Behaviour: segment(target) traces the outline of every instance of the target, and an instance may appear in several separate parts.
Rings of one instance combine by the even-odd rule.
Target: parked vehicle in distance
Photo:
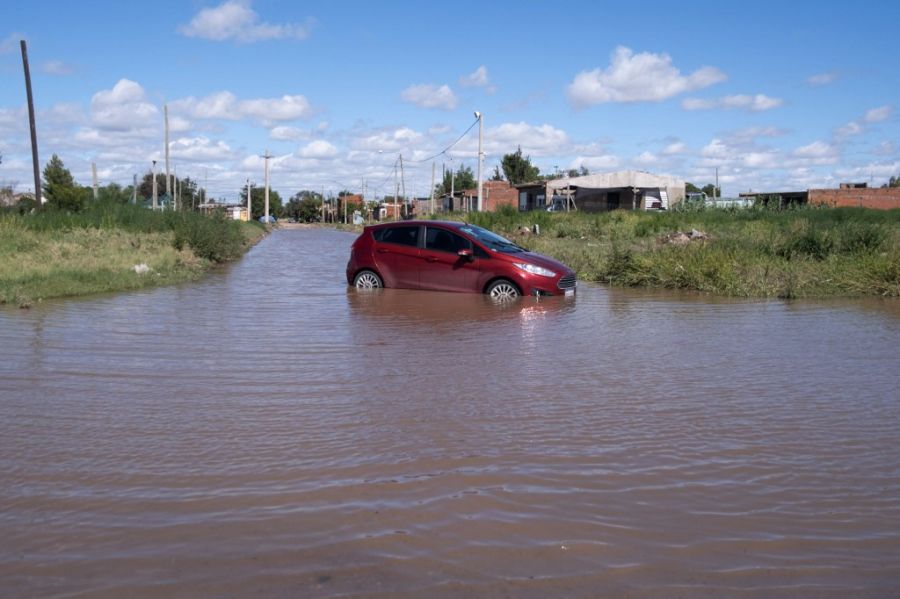
[[[273,224],[276,222],[276,218],[272,215],[267,216],[269,217],[264,216],[260,216],[258,219],[260,223],[268,223]]]
[[[384,287],[459,292],[485,293],[496,299],[507,300],[522,296],[574,295],[576,288],[576,275],[569,267],[551,258],[531,252],[488,230],[471,224],[446,221],[399,221],[366,227],[353,244],[346,272],[348,284],[361,289]]]

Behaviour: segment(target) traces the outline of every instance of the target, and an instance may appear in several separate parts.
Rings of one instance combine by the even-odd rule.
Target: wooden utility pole
[[[152,207],[155,211],[158,207],[158,185],[156,175],[156,160],[152,160]]]
[[[435,173],[436,165],[433,160],[432,167],[431,192],[430,213],[433,215],[435,212],[435,196],[434,198],[435,192],[434,193],[435,186]]]
[[[169,149],[169,125],[167,104],[164,104],[164,120],[165,142],[165,163],[166,185],[166,194],[170,202],[172,202],[170,174]]]
[[[33,98],[29,65],[27,54],[27,46],[25,40],[20,41],[26,87],[27,101],[29,113],[29,118],[32,152],[34,178],[35,186],[34,191],[36,204],[41,205],[45,202],[42,196],[38,150]]]
[[[264,202],[265,206],[264,210],[265,222],[267,225],[269,222],[269,161],[271,157],[267,149],[264,156],[265,162],[264,170],[265,180]]]

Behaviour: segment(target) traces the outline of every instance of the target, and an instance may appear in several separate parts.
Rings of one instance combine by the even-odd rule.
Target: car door
[[[418,287],[418,275],[420,256],[418,240],[420,225],[393,225],[379,230],[375,235],[374,256],[377,267],[384,280],[385,286],[389,287],[414,289]]]
[[[481,292],[476,288],[480,261],[474,254],[470,256],[461,256],[457,253],[463,249],[473,250],[473,245],[470,240],[446,228],[426,225],[424,244],[420,257],[419,287],[425,289],[459,292]]]

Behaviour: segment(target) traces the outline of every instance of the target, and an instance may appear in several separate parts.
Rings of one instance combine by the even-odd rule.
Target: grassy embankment
[[[49,209],[28,215],[20,215],[13,212],[0,213],[0,302],[25,306],[47,298],[136,289],[149,286],[166,285],[199,278],[211,266],[238,258],[265,233],[262,226],[252,223],[240,223],[194,213],[156,212],[135,206],[116,204],[93,204],[83,211],[73,214]],[[146,272],[136,272],[135,266],[148,266]]]
[[[733,296],[752,297],[900,296],[900,210],[884,211],[849,208],[810,208],[781,211],[760,210],[711,210],[691,212],[643,212],[615,211],[596,214],[501,211],[454,216],[494,230],[535,251],[550,255],[571,266],[582,280],[625,286],[683,289]],[[672,244],[671,234],[695,230],[708,234],[709,239]],[[518,234],[519,227],[539,224],[540,236]]]

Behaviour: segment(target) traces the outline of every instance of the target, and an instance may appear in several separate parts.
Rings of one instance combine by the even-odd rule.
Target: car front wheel
[[[354,286],[359,289],[370,289],[381,288],[384,286],[381,278],[374,272],[370,270],[363,270],[355,275],[353,283]]]
[[[493,299],[500,301],[507,301],[515,299],[521,295],[517,287],[511,282],[505,279],[500,279],[490,284],[485,293]]]

